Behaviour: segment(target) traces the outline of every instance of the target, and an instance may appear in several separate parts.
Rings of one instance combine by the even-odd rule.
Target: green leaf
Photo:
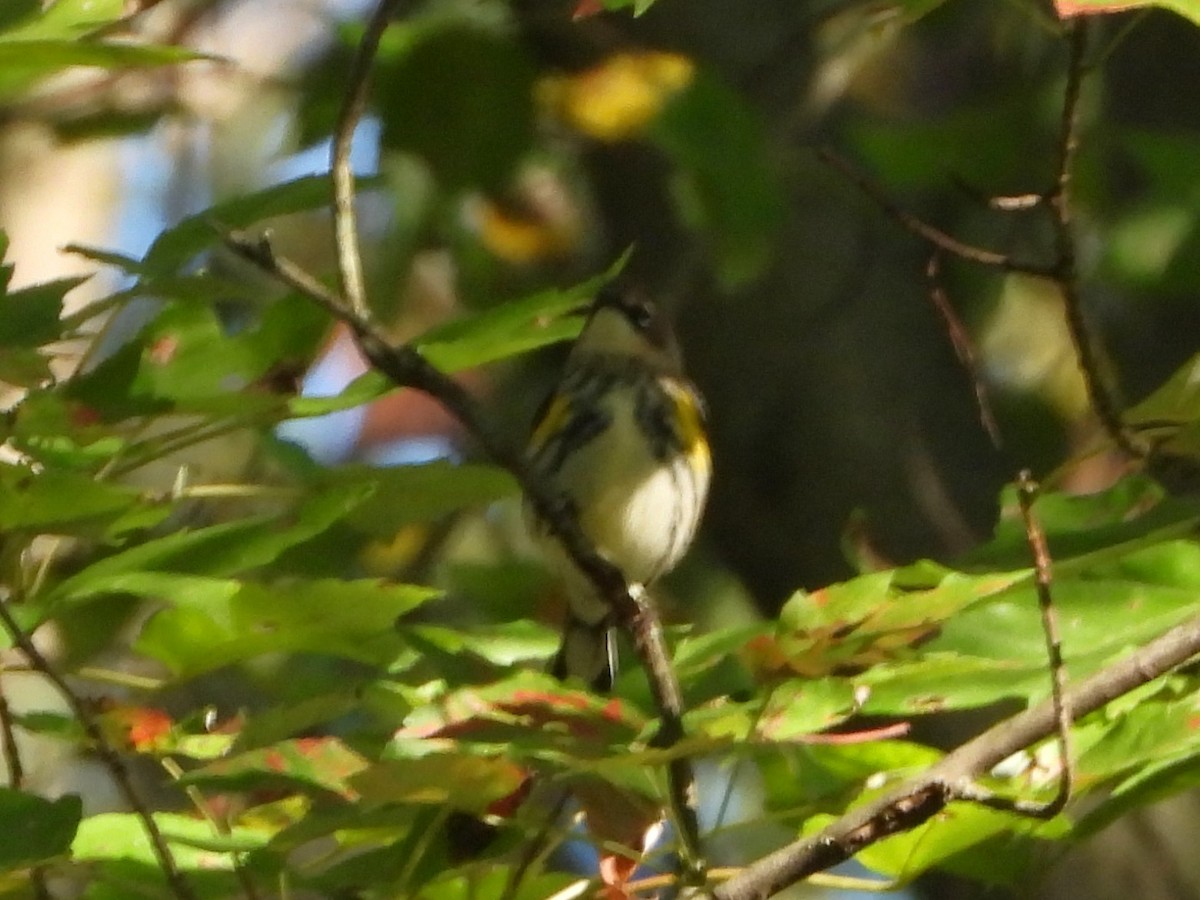
[[[327,175],[313,175],[274,185],[257,192],[240,195],[219,203],[202,212],[186,218],[177,225],[160,234],[147,252],[142,262],[145,271],[161,275],[174,274],[200,253],[219,243],[221,239],[216,227],[245,228],[273,217],[327,207],[332,201],[332,183]],[[357,180],[359,191],[378,187],[382,181],[378,177],[365,177]]]
[[[434,649],[456,658],[464,654],[471,654],[498,666],[508,667],[520,662],[545,659],[554,653],[561,637],[556,630],[527,620],[517,620],[512,622],[481,625],[472,625],[467,632],[436,625],[412,625],[401,632],[407,640],[420,643],[427,649]]]
[[[284,704],[273,705],[253,712],[237,735],[237,748],[242,751],[257,748],[289,738],[296,734],[328,731],[329,724],[352,712],[361,710],[363,703],[359,685],[343,678],[335,690],[327,693],[318,693]]]
[[[72,253],[101,264],[114,267],[132,275],[141,274],[142,270],[142,265],[140,260],[115,251],[76,243],[70,243],[63,248],[64,252]]]
[[[0,303],[0,350],[20,347],[31,348],[60,339],[63,328],[60,318],[65,294],[85,281],[86,277],[75,277],[46,282],[11,293],[3,297]]]
[[[612,11],[631,8],[635,17],[642,15],[646,11],[653,6],[656,0],[602,0],[603,9]],[[577,9],[585,7],[586,3],[585,0],[578,0]],[[574,15],[579,16],[578,11]],[[599,12],[598,8],[595,12]]]
[[[8,0],[6,6],[11,7],[0,14],[0,41],[64,38],[76,38],[97,28],[112,22],[125,14],[124,0],[56,0],[43,10],[38,1]]]
[[[93,369],[67,382],[65,394],[108,422],[168,411],[180,414],[195,413],[210,417],[229,416],[245,424],[271,425],[287,414],[288,395],[265,388],[274,372],[297,370],[313,356],[328,327],[328,318],[314,305],[290,296],[251,310],[236,330],[223,323],[212,301],[229,299],[229,292],[199,277],[177,279],[157,278],[152,282],[167,291],[202,284],[205,296],[161,303],[156,315],[130,340]],[[209,286],[218,289],[215,295],[206,294]]]
[[[59,584],[49,595],[48,602],[55,603],[73,601],[113,591],[115,576],[148,571],[171,571],[213,578],[225,577],[267,565],[286,550],[324,532],[330,525],[343,517],[370,492],[365,485],[338,490],[330,489],[310,499],[283,518],[278,514],[267,514],[193,530],[184,529],[169,535],[142,543],[95,563]]]
[[[973,879],[994,884],[1011,884],[1015,877],[1027,875],[1032,858],[1028,852],[1017,854],[1017,845],[1005,842],[1003,852],[996,852],[994,848],[970,856],[970,866],[961,865],[963,855],[995,839],[1011,835],[1054,838],[1066,836],[1070,828],[1064,816],[1044,823],[974,805],[955,803],[922,825],[865,848],[857,857],[864,865],[903,884],[909,883],[922,873],[937,866],[945,867],[957,858],[960,864],[955,869],[968,872]],[[821,822],[806,827],[819,828]]]
[[[1183,699],[1145,702],[1124,712],[1105,732],[1102,738],[1087,748],[1077,759],[1077,772],[1086,781],[1098,781],[1118,774],[1133,773],[1134,780],[1128,784],[1136,784],[1137,769],[1165,759],[1177,759],[1184,754],[1195,755],[1200,752],[1200,720],[1197,716],[1195,696],[1190,694]]]
[[[477,813],[483,812],[490,804],[511,794],[521,786],[528,774],[525,769],[503,755],[487,756],[465,753],[442,752],[374,764],[350,778],[350,783],[370,807],[389,803],[428,804]]]
[[[774,761],[765,758],[760,762],[768,809],[776,811],[806,810],[817,803],[827,810],[830,803],[837,803],[839,809],[860,793],[865,783],[877,781],[886,773],[888,783],[894,784],[928,768],[941,758],[941,754],[934,749],[903,740],[888,740],[841,744],[802,743],[786,756]]]
[[[0,529],[22,529],[74,534],[76,526],[92,524],[101,519],[109,520],[129,510],[140,501],[140,493],[132,488],[98,481],[85,474],[52,469],[36,473],[22,466],[0,465]]]
[[[726,676],[728,670],[724,667],[736,658],[738,653],[753,640],[769,637],[774,628],[766,622],[686,636],[679,641],[675,648],[673,663],[681,682],[691,688],[706,675],[716,672]],[[731,693],[731,686],[726,679],[722,686],[721,694]]]
[[[1039,495],[1033,509],[1045,532],[1056,576],[1075,575],[1101,565],[1119,560],[1135,552],[1165,541],[1193,533],[1200,523],[1200,501],[1193,498],[1163,497],[1162,488],[1146,476],[1133,476],[1123,480],[1110,489],[1085,496],[1048,492]],[[1030,564],[1031,557],[1023,523],[1015,513],[999,521],[993,541],[966,555],[961,564],[969,568],[1014,568]],[[1004,507],[1016,510],[1016,504],[1010,489],[1002,500]]]
[[[68,795],[52,800],[7,788],[0,788],[0,822],[8,823],[5,839],[0,842],[0,871],[9,871],[26,867],[64,854],[70,847],[82,817],[82,803],[78,795]]]
[[[1090,808],[1076,823],[1072,833],[1073,838],[1082,840],[1101,831],[1118,819],[1132,811],[1175,796],[1200,785],[1200,769],[1197,765],[1198,752],[1189,741],[1189,748],[1183,752],[1160,756],[1140,767],[1120,783],[1096,805]]]
[[[440,326],[422,335],[415,343],[425,358],[444,371],[453,372],[517,355],[550,344],[571,339],[578,335],[583,320],[576,318],[562,318],[565,314],[580,309],[592,299],[597,291],[619,273],[627,258],[626,253],[605,273],[566,290],[548,290],[520,300],[508,302],[481,313]]]
[[[854,713],[856,705],[854,686],[843,679],[794,679],[776,687],[768,694],[766,703],[757,722],[756,733],[766,741],[785,742],[816,733],[841,723]]]
[[[796,594],[781,611],[777,636],[763,648],[756,644],[750,652],[772,669],[784,663],[791,672],[814,676],[869,667],[883,661],[909,658],[917,644],[935,634],[943,621],[956,619],[964,609],[1030,580],[1030,570],[972,575],[952,571],[927,561],[894,571],[869,574],[813,592]]]
[[[628,703],[609,697],[601,697],[567,687],[557,680],[541,673],[522,671],[500,681],[447,693],[434,701],[414,695],[414,708],[385,750],[386,758],[405,759],[426,755],[437,746],[429,738],[454,738],[461,744],[469,743],[481,752],[504,752],[511,758],[539,754],[550,749],[560,761],[566,753],[575,762],[593,759],[606,748],[621,748],[627,755],[630,743],[645,729],[646,718]]]
[[[243,419],[257,415],[280,417],[286,407],[284,398],[256,387],[275,367],[298,368],[312,357],[328,327],[328,318],[314,305],[292,297],[279,300],[257,310],[259,317],[233,333],[221,322],[214,307],[185,302],[168,303],[138,337],[143,349],[136,376],[128,388],[133,396],[168,400],[174,410],[219,415],[238,415]]]
[[[1183,429],[1200,423],[1200,354],[1196,354],[1171,375],[1169,379],[1138,404],[1125,412],[1124,416],[1131,427],[1169,433],[1174,428]],[[1180,448],[1174,447],[1172,440],[1158,445],[1157,449],[1188,453],[1194,458],[1200,457],[1200,448],[1194,444]]]
[[[157,67],[213,57],[181,47],[117,42],[64,39],[7,39],[0,34],[0,100],[15,97],[41,80],[71,67],[88,67],[115,70],[139,67]]]
[[[191,771],[181,779],[183,783],[227,791],[249,791],[288,788],[316,789],[352,798],[355,792],[349,785],[351,778],[369,767],[368,760],[334,737],[288,739],[264,748],[241,752]]]
[[[383,468],[355,465],[339,467],[322,475],[319,480],[335,488],[344,490],[369,485],[372,493],[347,518],[348,523],[360,531],[380,537],[392,537],[403,526],[415,523],[433,521],[465,507],[481,507],[517,493],[517,486],[510,475],[498,467],[480,464],[455,464],[444,460],[430,463]]]
[[[1066,664],[1072,677],[1082,677],[1096,670],[1104,662],[1150,640],[1196,614],[1196,595],[1193,589],[1116,580],[1067,578],[1054,581],[1053,594]],[[941,633],[926,645],[927,652],[951,652],[1030,665],[1046,665],[1047,655],[1036,594],[1030,586],[964,612],[945,622]]]
[[[953,709],[967,709],[991,705],[1007,698],[1036,696],[1045,693],[1050,683],[1045,659],[1023,662],[1006,659],[983,659],[951,653],[930,651],[917,660],[906,662],[887,662],[874,666],[854,678],[854,683],[865,690],[861,710],[864,714],[908,716],[933,713]]]
[[[361,406],[398,389],[395,383],[386,376],[373,369],[357,377],[338,394],[329,396],[295,396],[288,400],[288,416],[294,418],[321,416],[329,413]]]
[[[1200,590],[1200,544],[1193,540],[1166,540],[1135,551],[1110,563],[1103,563],[1090,569],[1088,573],[1089,577],[1120,579],[1154,585]]]
[[[400,642],[393,628],[395,620],[438,594],[436,589],[371,580],[349,581],[331,580],[287,582],[268,585],[219,579],[148,573],[132,573],[109,580],[110,589],[160,599],[170,605],[149,617],[135,644],[135,649],[164,663],[177,675],[185,677],[269,653],[302,652],[334,656],[382,665],[394,654]]]
[[[532,145],[534,120],[533,87],[536,71],[518,43],[507,35],[490,31],[469,22],[440,20],[430,24],[395,27],[387,40],[402,51],[384,61],[375,80],[376,99],[383,123],[382,141],[385,147],[419,155],[445,186],[453,190],[471,187],[496,189],[505,185],[519,160]]]
[[[234,852],[245,852],[265,846],[270,838],[269,831],[235,826],[227,834],[219,835],[209,822],[196,817],[174,813],[154,813],[153,818],[170,846],[177,865],[184,870],[232,871],[235,864]],[[106,861],[125,860],[146,864],[158,870],[159,862],[140,818],[132,813],[107,813],[88,817],[81,822],[71,847],[73,859],[84,861]]]

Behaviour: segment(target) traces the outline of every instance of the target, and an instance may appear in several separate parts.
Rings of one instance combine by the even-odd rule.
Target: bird
[[[666,315],[639,292],[609,286],[600,290],[586,310],[585,323],[567,358],[561,377],[534,417],[527,455],[533,472],[573,518],[600,555],[618,567],[633,591],[644,590],[677,565],[695,538],[708,493],[712,467],[703,400],[694,385],[685,377],[682,354]],[[558,678],[578,677],[600,694],[611,690],[616,672],[614,612],[527,503],[526,514],[533,532],[566,586],[567,611],[562,640],[549,671]]]

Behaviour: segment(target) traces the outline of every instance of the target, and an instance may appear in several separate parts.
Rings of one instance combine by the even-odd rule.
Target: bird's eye
[[[647,303],[641,302],[635,302],[628,305],[626,309],[627,315],[629,320],[638,331],[647,331],[653,323],[654,319],[653,311]]]

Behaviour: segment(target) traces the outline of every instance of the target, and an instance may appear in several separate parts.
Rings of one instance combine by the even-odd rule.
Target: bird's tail
[[[569,612],[564,628],[562,643],[552,664],[551,673],[558,678],[579,677],[598,693],[606,693],[611,690],[615,678],[617,661],[615,639],[612,625],[607,617],[594,624],[585,621]]]

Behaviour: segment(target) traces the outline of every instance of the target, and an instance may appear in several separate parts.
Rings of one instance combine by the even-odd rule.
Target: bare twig
[[[123,800],[141,822],[172,895],[179,900],[197,900],[196,894],[176,863],[174,856],[150,809],[138,794],[125,760],[107,738],[84,701],[71,687],[20,626],[5,603],[0,602],[0,623],[7,632],[14,646],[25,655],[33,669],[42,674],[56,689],[67,703],[76,721],[80,724],[94,751],[110,774]]]
[[[914,215],[896,204],[881,187],[847,160],[828,148],[818,148],[816,152],[819,159],[844,175],[896,222],[910,232],[948,255],[981,265],[1030,276],[1051,278],[1056,275],[1057,267],[1016,260],[1009,255],[965,243]]]
[[[1014,753],[1053,734],[1058,726],[1058,710],[1049,700],[996,725],[955,750],[922,775],[903,784],[873,802],[843,816],[812,837],[797,841],[755,862],[713,892],[717,900],[747,900],[765,898],[813,874],[847,860],[860,850],[890,835],[915,828],[943,809],[949,801],[970,795],[974,780]],[[1098,709],[1118,697],[1169,672],[1200,654],[1200,616],[1171,630],[1135,652],[1081,682],[1064,696],[1062,706],[1081,716]]]
[[[1066,672],[1057,617],[1051,594],[1053,580],[1052,563],[1045,534],[1033,510],[1037,489],[1029,470],[1023,470],[1018,476],[1018,500],[1035,566],[1035,581],[1051,675],[1052,703],[1055,714],[1060,756],[1060,773],[1059,790],[1056,798],[1036,811],[1026,808],[1023,812],[1049,818],[1061,811],[1071,795],[1074,773],[1071,735],[1072,711],[1066,697]]]
[[[1018,475],[1017,491],[1020,510],[1035,567],[1035,582],[1051,674],[1051,701],[1055,717],[1060,760],[1058,791],[1053,799],[1044,803],[1001,797],[981,789],[961,796],[994,808],[1038,818],[1050,819],[1063,810],[1071,795],[1074,776],[1071,735],[1072,711],[1066,699],[1066,674],[1057,619],[1052,600],[1052,563],[1044,531],[1033,510],[1037,488],[1028,469]]]
[[[1140,459],[1145,453],[1134,444],[1122,422],[1118,402],[1105,382],[1099,353],[1084,316],[1079,285],[1071,192],[1074,164],[1079,142],[1080,96],[1085,71],[1084,60],[1087,44],[1087,25],[1085,17],[1078,17],[1067,24],[1069,40],[1069,58],[1058,149],[1058,165],[1055,183],[1047,198],[1054,219],[1057,262],[1054,275],[1062,295],[1066,320],[1090,403],[1105,431],[1118,448],[1131,457]]]
[[[334,195],[334,231],[342,295],[356,315],[365,320],[369,315],[355,212],[355,179],[351,163],[351,149],[354,134],[365,110],[373,65],[381,38],[394,12],[403,0],[382,0],[376,6],[361,40],[350,71],[347,89],[334,130],[330,164]]]
[[[997,450],[1003,445],[999,428],[992,410],[987,386],[982,374],[973,340],[947,296],[940,278],[940,253],[935,250],[927,265],[926,272],[931,300],[944,321],[954,350],[972,382],[981,424]]]
[[[981,189],[960,175],[950,176],[950,182],[973,201],[990,209],[1003,212],[1017,213],[1035,210],[1047,202],[1047,195],[1043,193],[1027,193],[1007,195],[994,195]]]
[[[839,155],[824,147],[816,152],[820,159],[850,179],[893,220],[943,253],[967,261],[1005,271],[1050,279],[1057,285],[1063,299],[1065,317],[1090,404],[1106,434],[1120,450],[1132,458],[1144,458],[1147,450],[1137,444],[1122,422],[1120,406],[1104,375],[1100,352],[1085,319],[1080,289],[1071,190],[1075,159],[1079,143],[1081,89],[1086,72],[1085,59],[1087,48],[1088,25],[1085,17],[1078,17],[1065,25],[1069,41],[1069,59],[1058,143],[1058,157],[1054,183],[1049,191],[1004,198],[990,198],[989,205],[1000,210],[1022,210],[1043,207],[1050,211],[1055,233],[1055,258],[1050,265],[1021,262],[1009,255],[966,244],[897,205],[881,187]]]

